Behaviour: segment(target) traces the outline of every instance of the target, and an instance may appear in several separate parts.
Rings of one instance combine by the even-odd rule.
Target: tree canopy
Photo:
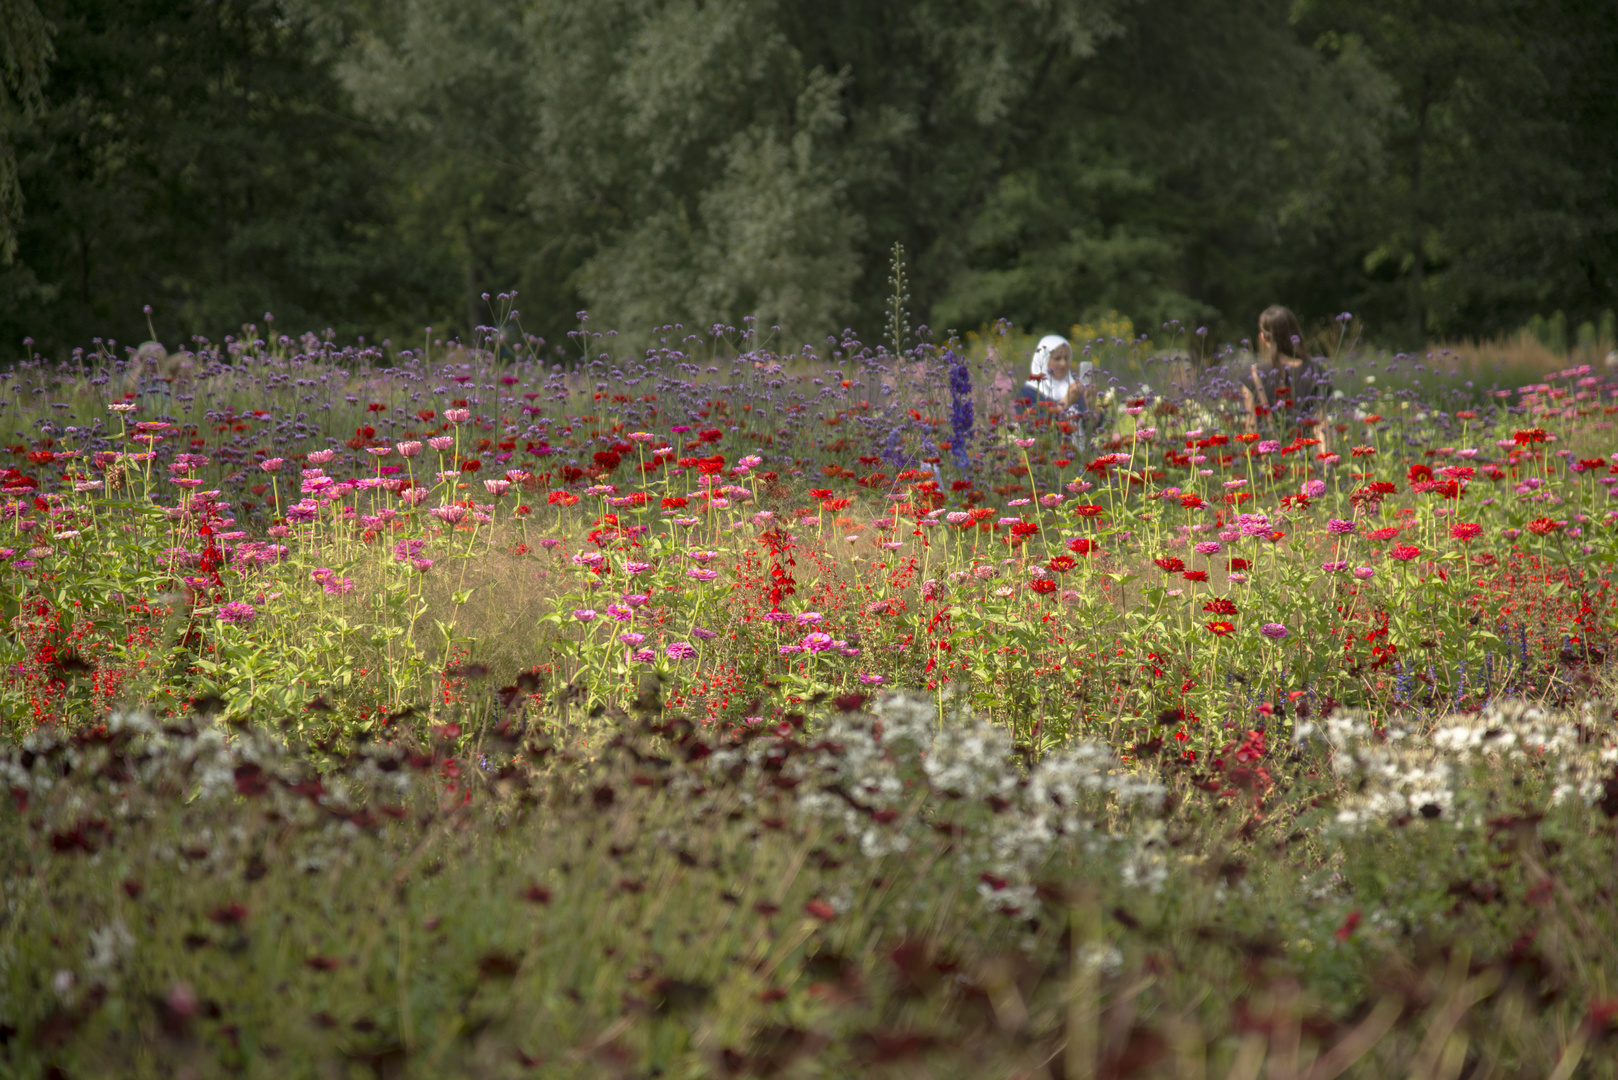
[[[0,23],[28,28],[0,58],[0,239],[16,252],[0,269],[0,358],[20,352],[25,334],[51,356],[96,337],[145,338],[147,303],[160,337],[223,336],[274,311],[281,326],[379,338],[464,334],[491,316],[484,294],[517,290],[524,327],[556,340],[586,308],[595,323],[644,337],[655,325],[780,327],[776,340],[791,347],[849,326],[879,335],[891,246],[909,251],[913,316],[937,330],[973,328],[996,318],[1056,330],[1116,310],[1146,328],[1174,318],[1238,338],[1267,303],[1286,302],[1315,322],[1352,309],[1389,343],[1509,330],[1556,308],[1584,320],[1618,304],[1618,11],[1573,0],[508,0],[392,4],[299,0],[0,0]]]

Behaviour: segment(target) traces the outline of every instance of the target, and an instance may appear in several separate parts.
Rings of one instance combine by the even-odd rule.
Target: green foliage
[[[21,121],[32,116],[41,104],[49,63],[54,57],[51,39],[51,26],[42,16],[34,0],[4,0],[0,5],[0,266],[9,265],[16,252],[15,231],[23,206],[14,146],[15,130]]]
[[[17,132],[18,167],[29,208],[18,233],[18,260],[0,272],[0,333],[11,352],[30,334],[46,355],[62,355],[91,336],[145,337],[142,304],[153,304],[156,330],[168,342],[202,331],[217,337],[271,311],[301,328],[328,325],[346,334],[369,330],[389,304],[412,300],[412,281],[431,268],[408,244],[392,244],[377,178],[384,166],[380,141],[344,114],[336,82],[312,56],[310,37],[278,4],[249,0],[184,4],[57,0],[44,7],[56,30],[56,57],[37,117]]]
[[[741,738],[717,738],[648,699],[589,760],[566,753],[514,720],[484,731],[393,732],[350,753],[304,752],[260,730],[232,731],[193,717],[162,726],[124,714],[77,738],[46,731],[0,753],[9,798],[0,810],[0,860],[8,933],[0,937],[1,1063],[15,1074],[297,1076],[365,1069],[386,1076],[772,1075],[793,1067],[833,1075],[987,1076],[1058,1068],[1064,1076],[1302,1075],[1427,1076],[1436,1060],[1511,1075],[1613,1077],[1613,786],[1592,713],[1551,714],[1513,702],[1433,731],[1370,730],[1350,716],[1331,726],[1328,745],[1271,746],[1251,731],[1204,768],[1144,748],[1130,765],[1089,744],[1028,764],[1009,756],[1009,740],[966,714],[902,696],[780,717]]]
[[[1169,319],[1239,338],[1258,309],[1283,300],[1317,325],[1347,307],[1384,343],[1507,332],[1559,305],[1575,327],[1614,306],[1618,242],[1618,155],[1612,148],[1618,18],[1606,5],[1492,0],[1272,0],[927,4],[502,0],[485,4],[246,0],[168,5],[49,0],[41,23],[28,0],[8,0],[6,70],[6,139],[17,147],[18,185],[5,184],[19,259],[0,273],[0,348],[14,352],[25,333],[52,357],[96,334],[137,341],[149,301],[163,336],[229,333],[271,309],[284,321],[412,343],[423,321],[445,340],[492,320],[486,294],[519,292],[525,330],[559,342],[585,307],[628,348],[651,342],[653,326],[733,327],[788,350],[850,325],[873,337],[886,324],[885,280],[893,244],[907,248],[916,322],[968,330],[1004,316],[1025,330],[1059,329],[1118,310],[1148,331]]]
[[[1390,330],[1403,318],[1402,341],[1418,345],[1427,335],[1509,334],[1531,314],[1556,304],[1569,304],[1576,321],[1593,318],[1612,303],[1618,218],[1613,209],[1618,180],[1612,156],[1602,149],[1617,118],[1618,82],[1609,59],[1618,40],[1618,14],[1608,5],[1548,0],[1527,5],[1485,0],[1415,3],[1404,0],[1307,0],[1297,6],[1298,27],[1328,56],[1365,52],[1397,89],[1393,108],[1380,117],[1381,182],[1343,192],[1334,237],[1361,265],[1338,280],[1342,304]]]

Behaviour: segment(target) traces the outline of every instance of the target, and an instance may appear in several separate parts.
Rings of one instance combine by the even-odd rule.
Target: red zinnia
[[[1154,563],[1163,571],[1169,573],[1179,573],[1185,570],[1185,565],[1183,560],[1177,557],[1162,557],[1154,559]]]
[[[1206,628],[1217,637],[1221,637],[1228,636],[1234,632],[1235,628],[1233,624],[1227,621],[1211,621],[1206,624]]]
[[[1057,587],[1056,581],[1047,578],[1040,578],[1030,581],[1030,588],[1037,594],[1045,595],[1055,591]]]
[[[1528,531],[1537,536],[1546,536],[1560,528],[1560,522],[1547,517],[1541,517],[1529,522],[1526,527]]]
[[[1465,542],[1476,538],[1483,532],[1482,526],[1478,524],[1461,522],[1453,525],[1450,530],[1450,534],[1453,539]]]
[[[1374,530],[1367,534],[1370,540],[1381,542],[1393,539],[1398,535],[1399,529],[1396,527],[1387,527]]]
[[[1216,597],[1204,604],[1202,610],[1207,613],[1218,615],[1235,615],[1239,613],[1238,608],[1230,599]]]
[[[1514,431],[1513,441],[1518,445],[1527,445],[1533,443],[1538,443],[1546,441],[1546,432],[1541,428],[1536,428]]]
[[[1067,546],[1069,551],[1080,556],[1088,555],[1099,549],[1099,545],[1086,538],[1076,538],[1069,541]]]
[[[1195,583],[1204,583],[1208,581],[1209,577],[1207,571],[1197,570],[1186,570],[1182,575],[1182,579]]]
[[[1064,555],[1060,555],[1051,559],[1048,565],[1050,570],[1059,573],[1064,573],[1072,569],[1077,565],[1076,560],[1070,556]]]
[[[1079,505],[1074,507],[1072,511],[1076,516],[1088,518],[1098,517],[1104,513],[1104,507],[1092,504],[1090,505]]]
[[[1420,549],[1411,545],[1399,545],[1392,549],[1388,554],[1390,558],[1403,562],[1407,562],[1414,559],[1420,555]]]

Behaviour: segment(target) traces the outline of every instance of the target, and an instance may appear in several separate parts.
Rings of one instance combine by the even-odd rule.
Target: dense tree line
[[[56,356],[99,335],[132,342],[148,335],[145,303],[160,337],[223,336],[274,311],[280,327],[405,340],[464,332],[492,318],[483,294],[517,289],[523,325],[556,341],[587,308],[595,323],[641,334],[656,324],[781,326],[781,343],[808,342],[845,325],[880,334],[889,248],[909,250],[913,315],[936,328],[971,328],[1002,315],[1030,328],[1058,328],[1115,309],[1147,327],[1174,318],[1238,338],[1265,303],[1286,301],[1317,322],[1351,309],[1385,342],[1504,331],[1558,308],[1580,321],[1618,304],[1618,7],[1579,0],[1039,0],[446,0],[0,0],[0,357],[19,354],[25,334]]]

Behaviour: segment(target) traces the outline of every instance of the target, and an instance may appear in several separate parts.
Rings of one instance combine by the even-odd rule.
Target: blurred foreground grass
[[[6,894],[0,945],[0,1064],[16,1076],[717,1076],[1612,1077],[1618,965],[1618,784],[1610,703],[1556,716],[1513,702],[1421,732],[1340,715],[1290,746],[1237,730],[1220,756],[1195,766],[1155,743],[1114,752],[1080,742],[1032,764],[1016,755],[1004,731],[923,698],[837,699],[721,739],[663,710],[649,681],[634,713],[603,715],[617,733],[588,752],[562,750],[517,721],[473,731],[443,724],[425,741],[367,741],[345,758],[296,751],[262,729],[221,730],[201,716],[162,727],[134,715],[74,735],[41,729],[0,760],[11,798],[0,817],[0,868]]]

